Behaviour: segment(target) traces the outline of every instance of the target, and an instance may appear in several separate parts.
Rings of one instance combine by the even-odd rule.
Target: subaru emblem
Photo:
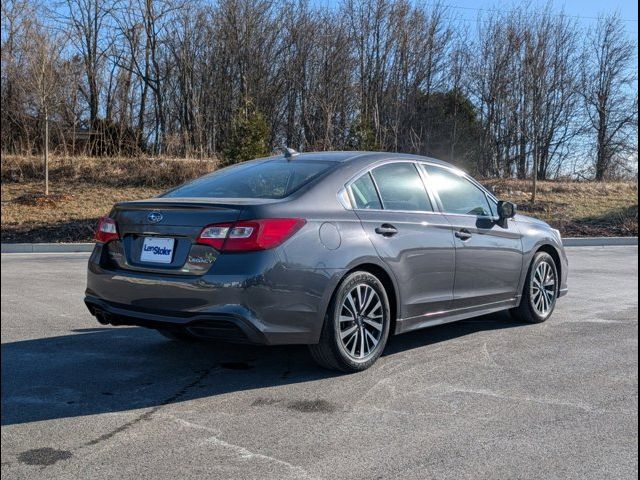
[[[158,223],[162,221],[164,217],[163,216],[160,212],[152,212],[148,214],[147,218],[149,222],[154,223]]]

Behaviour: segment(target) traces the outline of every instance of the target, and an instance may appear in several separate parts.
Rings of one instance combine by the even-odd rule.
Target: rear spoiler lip
[[[116,203],[113,209],[138,209],[161,208],[165,209],[169,208],[201,208],[205,209],[210,208],[239,209],[249,206],[257,206],[278,203],[284,199],[237,198],[182,198],[171,198],[154,198],[142,200],[136,200]]]

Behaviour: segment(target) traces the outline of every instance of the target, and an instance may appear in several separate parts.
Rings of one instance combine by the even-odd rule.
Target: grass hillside
[[[151,197],[181,183],[216,169],[216,160],[185,160],[149,158],[54,158],[50,163],[50,194],[47,198],[42,195],[44,182],[44,171],[41,158],[10,156],[3,156],[1,160],[1,199],[2,203],[1,224],[1,242],[83,242],[92,240],[97,219],[110,211],[112,205],[117,202]]]
[[[488,180],[482,183],[492,188],[498,198],[509,200],[518,204],[521,213],[542,219],[560,230],[566,237],[595,236],[638,236],[638,182],[585,182],[559,181],[539,182],[536,204],[531,206],[531,182],[515,180]]]
[[[132,159],[55,158],[50,162],[50,197],[42,196],[44,175],[41,158],[31,157],[2,156],[1,165],[1,203],[1,242],[72,242],[91,241],[97,218],[107,213],[115,202],[149,197],[215,169],[216,160],[187,160],[144,158]],[[634,236],[638,234],[638,182],[611,182],[598,184],[583,182],[539,182],[537,205],[530,205],[530,183],[516,180],[486,180],[485,184],[493,189],[498,197],[516,202],[522,212],[543,219],[562,231],[564,236]]]

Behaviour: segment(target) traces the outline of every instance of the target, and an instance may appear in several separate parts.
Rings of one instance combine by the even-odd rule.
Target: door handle
[[[390,237],[398,233],[398,231],[393,225],[387,224],[382,224],[382,225],[374,229],[376,233],[386,237]]]
[[[471,232],[470,231],[466,229],[462,229],[462,230],[455,232],[455,236],[459,239],[463,241],[469,240],[472,236]]]

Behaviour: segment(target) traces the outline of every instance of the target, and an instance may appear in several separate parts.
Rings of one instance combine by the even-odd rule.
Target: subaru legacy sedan
[[[95,247],[89,261],[85,304],[101,324],[146,326],[175,341],[205,339],[262,344],[307,344],[314,359],[324,367],[353,373],[370,367],[383,352],[390,335],[506,310],[522,322],[537,323],[549,319],[559,298],[567,293],[568,264],[559,232],[543,222],[517,213],[515,204],[499,200],[467,174],[449,164],[430,158],[402,154],[358,152],[297,153],[286,150],[284,155],[255,160],[219,170],[148,200],[118,203],[97,227]]]

